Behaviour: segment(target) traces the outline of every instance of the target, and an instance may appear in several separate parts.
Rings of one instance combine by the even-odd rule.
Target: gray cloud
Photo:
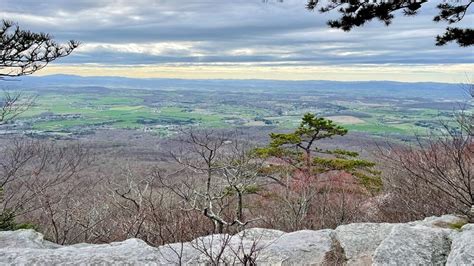
[[[454,63],[474,63],[474,55],[471,48],[459,48],[455,45],[434,47],[434,36],[442,32],[446,25],[431,22],[435,13],[433,1],[427,5],[418,16],[406,19],[398,17],[389,28],[375,21],[348,33],[329,29],[324,23],[335,14],[324,15],[304,10],[305,0],[286,0],[282,3],[271,2],[265,5],[261,0],[242,0],[230,1],[208,0],[137,0],[133,1],[89,0],[68,1],[54,0],[47,1],[25,0],[8,1],[0,0],[2,7],[1,17],[18,21],[21,26],[32,30],[50,32],[60,40],[76,39],[84,44],[75,54],[60,62],[65,63],[144,64],[189,63],[249,63],[318,65],[331,64],[427,64]],[[474,15],[469,13],[462,24],[467,26]]]

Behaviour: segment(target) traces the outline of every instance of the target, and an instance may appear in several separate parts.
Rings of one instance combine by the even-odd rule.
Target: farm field
[[[236,84],[232,81],[187,83],[170,86],[170,80],[166,86],[159,84],[155,87],[139,85],[123,87],[88,84],[71,87],[66,82],[51,85],[37,82],[35,88],[28,84],[22,88],[23,93],[36,96],[35,105],[21,116],[17,123],[1,129],[29,132],[42,135],[69,136],[89,134],[98,129],[125,129],[145,131],[162,136],[172,135],[179,127],[229,128],[238,127],[274,128],[283,130],[294,128],[299,122],[302,115],[308,111],[331,119],[352,131],[368,133],[374,135],[387,135],[404,136],[416,134],[425,134],[438,128],[440,121],[450,118],[455,110],[463,108],[472,111],[472,105],[464,101],[461,92],[449,93],[443,90],[422,97],[423,91],[416,91],[416,86],[405,96],[398,90],[389,95],[386,89],[371,88],[370,94],[364,87],[356,86],[351,90],[345,88],[333,89],[320,84],[300,83],[290,84],[284,83],[269,84],[256,81]],[[406,86],[408,91],[411,85],[407,82]]]

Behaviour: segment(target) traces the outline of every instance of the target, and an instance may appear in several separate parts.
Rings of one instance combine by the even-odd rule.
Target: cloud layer
[[[374,21],[361,28],[347,33],[326,27],[325,22],[336,14],[321,14],[305,10],[305,0],[285,0],[282,4],[274,0],[264,4],[262,0],[141,0],[127,1],[97,0],[93,1],[85,0],[72,1],[54,0],[47,1],[25,0],[8,1],[0,0],[2,7],[0,17],[17,21],[24,28],[52,33],[59,40],[75,39],[83,43],[74,55],[62,60],[61,64],[99,64],[107,66],[122,65],[191,65],[201,64],[216,65],[294,66],[343,66],[361,64],[409,65],[469,64],[474,63],[474,54],[472,48],[459,48],[455,45],[434,47],[434,36],[443,32],[446,25],[431,21],[436,11],[433,2],[426,5],[418,16],[409,18],[398,16],[390,27],[383,26],[380,22]],[[473,22],[474,17],[471,11],[462,22],[466,26]]]

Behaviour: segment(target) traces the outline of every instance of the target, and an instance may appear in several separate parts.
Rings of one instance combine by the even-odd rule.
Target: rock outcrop
[[[400,265],[407,264],[408,261],[410,265],[444,265],[450,252],[451,241],[449,238],[449,229],[434,228],[416,225],[412,226],[403,224],[393,226],[391,231],[375,250],[373,256],[373,265],[390,265],[388,264]]]
[[[370,265],[372,262],[372,258],[375,251],[382,241],[388,236],[395,225],[387,223],[355,223],[353,224],[343,225],[336,228],[337,237],[340,244],[344,251],[348,264],[355,265]]]
[[[62,246],[44,240],[42,235],[32,230],[24,230],[0,232],[0,265],[144,265],[166,265],[175,264],[193,265],[218,263],[223,264],[242,264],[254,262],[260,265],[443,265],[474,265],[474,224],[467,224],[464,218],[450,215],[439,217],[429,217],[424,220],[404,224],[374,223],[359,223],[340,226],[334,230],[329,229],[314,231],[308,230],[286,233],[276,230],[255,228],[246,230],[236,235],[212,235],[198,238],[190,242],[171,244],[155,248],[138,239],[130,239],[120,242],[105,244],[81,244]]]
[[[454,235],[452,239],[451,252],[450,252],[447,260],[447,264],[452,265],[460,265],[469,264],[474,265],[474,224],[467,224],[462,227],[460,232]]]

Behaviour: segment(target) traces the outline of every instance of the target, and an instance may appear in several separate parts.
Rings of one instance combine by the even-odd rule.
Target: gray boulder
[[[236,235],[239,237],[250,241],[273,241],[285,234],[285,232],[278,230],[271,229],[255,228],[252,228],[244,230]]]
[[[159,247],[160,253],[163,259],[167,262],[174,264],[178,264],[182,263],[189,264],[207,264],[218,263],[231,265],[240,263],[246,255],[252,258],[256,258],[260,253],[263,250],[273,243],[285,233],[277,230],[257,228],[251,228],[243,231],[233,236],[225,234],[216,234],[198,238],[190,242],[184,243],[176,243]]]
[[[276,240],[267,247],[258,255],[257,260],[258,264],[271,265],[317,265],[328,264],[335,265],[343,263],[345,260],[342,249],[337,241],[335,232],[332,230],[322,230],[316,231],[304,230],[285,234]]]
[[[198,238],[190,242],[169,244],[155,248],[138,239],[133,239],[107,244],[81,244],[62,246],[44,240],[42,235],[32,230],[22,230],[6,232],[0,232],[0,265],[179,265],[207,265],[215,263],[231,265],[244,263],[245,259],[255,261],[259,265],[408,265],[474,265],[474,224],[463,225],[466,221],[461,217],[446,215],[441,217],[430,217],[423,220],[404,224],[370,223],[359,223],[340,226],[334,230],[329,229],[316,231],[306,230],[288,233],[276,230],[255,228],[245,230],[235,235],[218,234]]]
[[[451,251],[448,257],[447,262],[448,265],[474,265],[474,224],[467,224],[462,227],[460,232],[453,237],[451,248]]]
[[[160,259],[159,260],[160,264],[184,265],[184,263],[199,259],[201,253],[192,247],[188,241],[184,243],[177,243],[169,244],[162,246],[158,247],[158,251]]]
[[[0,232],[0,265],[62,265],[66,264],[73,265],[86,265],[99,264],[103,265],[124,264],[147,264],[160,262],[160,258],[156,249],[149,246],[141,240],[137,239],[130,239],[120,242],[98,245],[86,244],[82,244],[67,246],[62,246],[56,245],[44,240],[42,235],[32,230],[19,230],[11,232]]]
[[[31,229],[24,229],[26,230],[8,231],[0,231],[0,249],[7,248],[57,248],[62,246],[48,241],[43,239],[43,235]]]
[[[376,249],[380,244],[390,233],[395,224],[383,223],[355,223],[353,224],[343,225],[336,228],[337,238],[344,252],[349,265],[370,265],[372,262],[372,256]]]
[[[440,228],[444,228],[453,229],[461,225],[461,226],[467,223],[468,223],[468,221],[466,217],[459,216],[455,215],[443,215],[439,217],[435,216],[428,217],[423,220],[419,221],[416,221],[408,223],[410,225],[420,225],[429,227]]]
[[[390,233],[380,244],[375,251],[373,258],[373,265],[443,265],[445,264],[450,251],[451,242],[449,237],[451,229],[434,228],[418,225],[411,226],[406,224],[398,224],[393,227]]]
[[[255,228],[253,229],[248,229],[236,235],[232,236],[224,234],[220,235],[211,235],[198,238],[190,242],[182,244],[174,244],[170,245],[166,248],[160,248],[162,257],[166,257],[167,262],[176,264],[180,261],[188,265],[199,265],[222,264],[231,265],[238,264],[242,264],[246,258],[254,261],[261,265],[301,265],[308,264],[315,265],[327,263],[331,264],[344,262],[344,257],[333,230],[327,230],[311,231],[307,230],[290,233],[285,233],[281,231]],[[183,251],[180,256],[176,256],[177,249]],[[175,249],[170,252],[170,248]]]

